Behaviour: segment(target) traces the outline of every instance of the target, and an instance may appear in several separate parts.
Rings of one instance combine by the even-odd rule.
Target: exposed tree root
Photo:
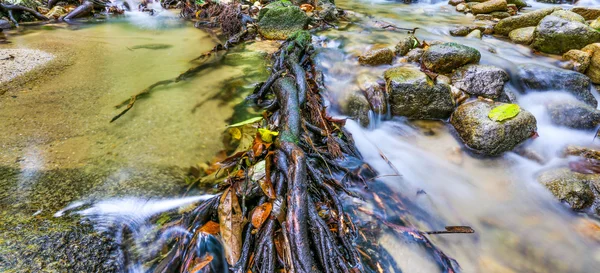
[[[210,253],[202,252],[204,256],[191,256],[201,235],[220,237],[232,271],[237,272],[402,272],[390,254],[377,242],[383,232],[392,232],[423,246],[444,272],[456,272],[456,262],[437,249],[426,237],[424,233],[407,226],[408,209],[419,211],[408,199],[395,193],[376,180],[369,183],[370,188],[385,192],[380,195],[370,191],[360,194],[349,189],[362,187],[377,174],[366,164],[352,164],[361,160],[349,133],[343,129],[344,120],[336,120],[327,115],[324,103],[322,77],[315,69],[310,56],[313,52],[309,32],[297,32],[281,46],[280,53],[276,54],[272,75],[249,97],[259,105],[268,105],[263,114],[265,121],[257,134],[251,149],[236,153],[219,163],[221,173],[227,174],[221,184],[224,191],[221,196],[208,201],[168,226],[179,225],[187,229],[193,236],[178,239],[154,268],[157,272],[186,272],[218,267],[210,263],[202,263]],[[354,202],[346,202],[357,197],[376,205],[377,210],[368,210]],[[265,136],[277,131],[275,140],[271,143]],[[240,237],[243,244],[234,239]]]
[[[35,10],[24,6],[11,4],[3,3],[0,2],[0,8],[7,11],[12,22],[13,21],[18,27],[18,22],[14,19],[13,15],[13,11],[18,11],[27,12],[29,13],[36,18],[40,20],[46,21],[50,19]]]

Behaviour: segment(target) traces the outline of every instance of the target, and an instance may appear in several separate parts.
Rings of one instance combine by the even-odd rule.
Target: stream
[[[39,243],[60,240],[76,245],[105,248],[89,242],[99,239],[131,244],[138,253],[125,260],[115,256],[128,250],[83,250],[77,257],[82,260],[80,269],[118,269],[125,272],[144,272],[142,261],[157,253],[166,239],[184,231],[175,229],[158,237],[150,219],[164,212],[180,209],[210,197],[209,193],[193,191],[181,198],[187,187],[188,166],[211,161],[224,147],[222,136],[226,126],[257,114],[249,110],[244,99],[267,75],[267,54],[277,50],[278,43],[260,41],[234,50],[229,56],[188,80],[162,87],[135,105],[129,113],[114,123],[108,121],[119,112],[114,106],[158,80],[169,79],[194,66],[192,60],[216,45],[210,36],[178,18],[175,12],[162,11],[155,17],[133,12],[124,17],[93,20],[78,25],[50,24],[7,32],[12,44],[0,45],[0,49],[21,48],[41,49],[54,55],[55,59],[42,71],[7,87],[9,91],[0,98],[0,272],[63,272],[60,262],[79,250],[75,247],[66,247],[65,254],[41,251]],[[349,119],[346,125],[363,157],[379,174],[379,179],[420,207],[411,224],[418,230],[443,230],[445,226],[471,226],[475,234],[430,235],[431,241],[459,264],[463,272],[507,273],[512,272],[600,272],[600,244],[589,237],[586,228],[592,221],[586,214],[573,212],[535,180],[540,171],[565,164],[569,159],[556,156],[567,145],[594,145],[594,132],[557,127],[550,122],[543,103],[564,96],[561,92],[522,94],[515,92],[520,105],[536,116],[539,136],[525,145],[548,160],[541,164],[511,152],[497,158],[482,158],[467,152],[450,125],[440,121],[414,121],[370,115],[370,125],[366,128]],[[528,63],[555,66],[560,60],[532,53],[530,48],[488,35],[481,40],[449,36],[449,30],[455,26],[472,24],[474,19],[457,12],[443,0],[408,5],[389,1],[336,0],[338,8],[351,11],[352,23],[318,33],[313,40],[321,48],[316,58],[332,101],[343,100],[345,94],[357,90],[361,78],[383,79],[384,70],[402,63],[372,67],[359,66],[357,56],[375,44],[392,46],[409,34],[381,29],[374,22],[380,20],[405,28],[419,28],[415,35],[422,41],[453,41],[476,48],[482,54],[481,63],[501,67],[512,76],[516,74],[518,64]],[[420,247],[387,233],[380,241],[404,272],[441,272]],[[123,235],[110,232],[114,226],[127,226],[133,240],[122,241]],[[97,267],[89,259],[106,258],[109,262]],[[343,117],[335,102],[329,110],[332,115]],[[600,6],[599,0],[585,0],[578,5]],[[94,230],[111,235],[102,239],[92,236]],[[531,1],[534,9],[551,6]]]

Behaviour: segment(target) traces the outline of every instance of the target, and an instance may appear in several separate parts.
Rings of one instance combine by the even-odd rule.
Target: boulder
[[[406,54],[406,57],[407,61],[412,62],[420,62],[422,56],[425,51],[425,50],[420,48],[416,48],[414,49],[413,49]]]
[[[271,39],[280,40],[287,39],[289,35],[299,30],[305,29],[308,25],[309,21],[309,17],[298,7],[294,6],[276,6],[268,9],[263,15],[259,21],[258,24],[259,33],[267,39]]]
[[[496,11],[506,11],[507,9],[507,4],[506,0],[489,0],[475,5],[471,7],[473,15],[474,14],[485,14],[490,13]]]
[[[460,3],[462,4],[458,4],[456,7],[456,10],[460,12],[464,12],[467,8],[467,5],[463,3]]]
[[[551,15],[559,17],[566,20],[571,21],[583,23],[585,23],[585,19],[580,15],[576,13],[571,12],[571,11],[562,10],[558,10],[549,15]]]
[[[449,73],[453,70],[464,65],[478,63],[481,57],[480,52],[474,48],[459,44],[450,42],[451,43],[443,43],[430,46],[423,54],[421,60],[424,66],[429,70],[440,73]]]
[[[411,49],[415,48],[417,41],[415,37],[413,36],[408,36],[399,41],[397,45],[396,43],[395,49],[394,51],[396,55],[401,56],[405,56]]]
[[[507,35],[513,30],[526,27],[537,26],[542,19],[546,16],[552,13],[557,10],[563,9],[559,7],[552,7],[538,10],[507,18],[500,20],[496,25],[494,29],[496,34]]]
[[[595,30],[583,23],[573,18],[569,19],[565,19],[566,16],[560,15],[564,13],[557,14],[558,16],[553,13],[540,21],[534,33],[534,40],[531,46],[535,49],[542,52],[554,54],[562,54],[572,49],[580,49],[589,44],[593,43],[600,42],[600,31]]]
[[[378,66],[376,65],[391,64],[394,57],[394,53],[391,49],[387,48],[382,48],[378,49],[373,49],[369,50],[358,58],[359,63],[363,65]]]
[[[442,83],[436,83],[416,67],[408,66],[389,68],[384,74],[386,85],[386,89],[389,99],[391,114],[395,116],[404,116],[413,119],[444,119],[448,118],[454,109],[454,104],[449,85]]]
[[[535,117],[529,112],[523,109],[514,117],[503,121],[494,121],[487,116],[493,108],[505,104],[500,102],[493,102],[481,100],[477,100],[460,105],[451,116],[450,122],[465,145],[477,153],[489,156],[497,156],[512,149],[535,134],[537,129]]]
[[[597,109],[575,99],[565,99],[549,102],[546,107],[553,123],[557,125],[577,129],[595,129],[599,123],[600,125],[600,113]]]
[[[373,112],[377,114],[383,115],[387,114],[388,110],[387,102],[385,93],[385,89],[377,83],[372,83],[367,85],[363,91],[368,101]]]
[[[594,20],[600,17],[600,8],[584,7],[574,7],[569,11],[576,13],[580,15],[586,20]]]
[[[593,107],[597,107],[597,101],[592,94],[591,90],[592,86],[591,80],[586,76],[580,73],[563,69],[543,66],[535,64],[523,64],[518,66],[519,69],[517,82],[525,92],[563,91],[571,94],[580,100]]]
[[[570,62],[570,65],[569,69],[572,69],[577,72],[581,73],[585,73],[585,72],[588,68],[590,64],[592,54],[589,52],[578,50],[572,49],[574,50],[570,50],[564,54],[563,53],[562,59]]]
[[[497,67],[489,65],[467,65],[458,69],[453,73],[452,78],[453,85],[469,94],[494,99],[500,97],[503,91],[504,85],[509,79],[508,74],[503,70]]]
[[[589,67],[587,69],[585,74],[590,78],[593,83],[600,84],[600,43],[595,43],[586,46],[581,50],[583,51],[590,54],[591,55]]]
[[[543,185],[557,198],[561,201],[569,204],[572,209],[579,210],[584,209],[592,205],[594,198],[594,194],[590,187],[590,183],[600,180],[600,175],[596,174],[583,174],[574,172],[566,168],[561,168],[544,172],[538,176],[538,181]]]
[[[482,38],[482,34],[480,30],[478,29],[476,29],[474,30],[464,37],[469,38],[481,39]]]
[[[496,11],[489,14],[490,15],[495,19],[503,19],[511,16],[512,15],[507,12],[501,11]]]
[[[528,45],[533,41],[535,27],[524,27],[526,28],[521,28],[513,30],[509,33],[509,37],[514,43]]]

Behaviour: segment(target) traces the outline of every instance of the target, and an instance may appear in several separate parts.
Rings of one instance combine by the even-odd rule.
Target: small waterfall
[[[176,238],[189,239],[195,235],[181,226],[173,226],[163,229],[155,223],[160,220],[159,214],[170,212],[177,213],[177,209],[210,199],[215,196],[206,194],[197,196],[163,200],[128,197],[103,200],[99,201],[75,202],[54,214],[55,217],[60,217],[68,214],[81,216],[83,220],[91,222],[96,230],[114,238],[121,248],[119,255],[127,258],[122,259],[122,267],[124,271],[134,273],[148,272],[143,264],[144,262],[158,257],[164,246],[172,242]],[[223,268],[228,266],[224,256],[224,251],[219,239],[209,234],[196,234],[198,237],[196,245],[197,257],[201,257],[208,253],[214,258],[210,265],[214,268]]]

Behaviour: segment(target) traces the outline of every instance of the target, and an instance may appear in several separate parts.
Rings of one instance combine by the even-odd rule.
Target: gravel
[[[52,60],[55,56],[49,53],[43,51],[30,49],[0,49],[0,84],[7,82],[46,63]]]

